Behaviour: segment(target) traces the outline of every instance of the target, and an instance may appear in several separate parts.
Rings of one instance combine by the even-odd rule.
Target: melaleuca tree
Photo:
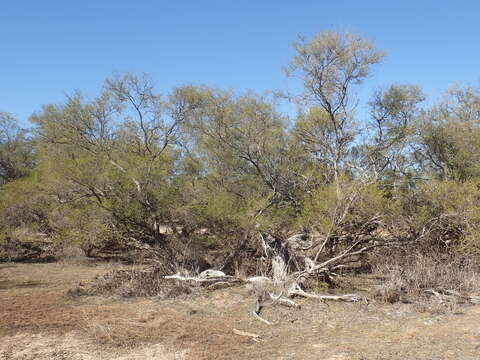
[[[420,137],[418,146],[417,157],[424,167],[431,170],[433,175],[441,179],[453,179],[460,180],[475,179],[480,176],[480,125],[480,96],[479,91],[471,87],[453,88],[446,93],[442,102],[428,111],[423,118],[419,128]]]
[[[17,119],[11,114],[4,112],[0,112],[0,186],[6,183],[26,176],[35,164],[32,140],[27,137],[27,131],[19,127]]]
[[[298,125],[298,134],[306,149],[330,168],[333,181],[338,181],[342,172],[348,165],[347,160],[352,143],[357,132],[355,117],[355,109],[357,102],[355,96],[355,87],[363,82],[370,74],[371,66],[380,62],[384,54],[376,49],[370,41],[351,33],[324,32],[317,35],[308,41],[302,39],[294,44],[295,54],[287,70],[287,74],[299,77],[303,85],[303,92],[297,97],[302,105],[307,106],[306,115],[300,117]]]
[[[370,118],[363,130],[363,135],[359,141],[359,145],[355,146],[352,153],[354,157],[353,161],[357,166],[357,175],[381,182],[385,186],[389,188],[394,187],[403,182],[422,176],[421,170],[415,158],[418,138],[418,122],[423,110],[419,107],[425,96],[417,86],[396,84],[384,89],[377,90],[369,104]]]
[[[297,215],[299,215],[305,180],[302,173],[302,165],[296,160],[300,157],[293,151],[295,147],[288,132],[288,120],[275,109],[275,104],[267,99],[251,94],[237,96],[231,93],[207,88],[184,87],[176,90],[174,101],[184,105],[185,110],[182,125],[185,130],[187,152],[189,161],[196,164],[196,177],[197,199],[202,199],[197,204],[197,218],[213,233],[219,238],[228,238],[234,252],[243,246],[248,240],[269,237],[278,240],[295,231]],[[262,242],[257,241],[255,247]]]
[[[176,173],[173,168],[177,154],[175,143],[178,121],[172,116],[163,100],[154,91],[153,84],[146,78],[140,78],[127,74],[106,81],[103,91],[96,99],[87,102],[79,93],[70,97],[64,105],[45,106],[42,112],[33,116],[32,120],[36,127],[42,169],[52,175],[48,190],[54,192],[60,203],[83,204],[88,207],[93,202],[107,214],[112,226],[131,239],[160,244],[166,240],[161,226],[175,221],[172,214],[179,192],[174,181]]]

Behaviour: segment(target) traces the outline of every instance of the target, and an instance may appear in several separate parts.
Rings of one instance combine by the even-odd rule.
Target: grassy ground
[[[214,291],[201,296],[173,300],[104,298],[100,297],[70,297],[66,295],[68,289],[112,268],[112,265],[87,264],[79,265],[53,263],[49,264],[0,264],[0,359],[228,359],[350,359],[354,360],[399,359],[480,359],[480,306],[460,307],[455,313],[437,314],[418,312],[418,306],[405,304],[384,305],[368,303],[330,303],[328,307],[316,300],[298,300],[303,307],[298,311],[277,306],[265,309],[262,316],[274,322],[274,326],[268,326],[251,317],[252,301],[244,288],[233,288]],[[256,340],[235,334],[232,329],[258,334],[261,338]]]

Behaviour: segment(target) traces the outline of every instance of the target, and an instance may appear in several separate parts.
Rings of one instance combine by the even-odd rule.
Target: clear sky
[[[23,121],[43,104],[60,102],[76,88],[93,96],[105,78],[116,72],[146,72],[152,76],[161,92],[165,93],[175,86],[190,83],[245,90],[290,89],[292,84],[281,71],[292,55],[291,44],[299,34],[307,36],[329,29],[355,32],[372,40],[389,55],[361,90],[363,98],[375,88],[393,83],[414,83],[420,85],[429,96],[436,97],[452,83],[478,84],[480,69],[480,1],[470,0],[416,0],[376,1],[362,0],[309,1],[303,0],[135,0],[1,0],[0,5],[0,111],[10,111]]]

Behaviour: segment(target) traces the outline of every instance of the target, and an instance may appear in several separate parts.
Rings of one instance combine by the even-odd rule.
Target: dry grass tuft
[[[100,319],[90,318],[86,316],[83,321],[82,328],[89,338],[97,344],[104,346],[112,347],[133,348],[143,344],[150,343],[156,340],[155,334],[149,330],[147,325],[131,322],[121,319]]]
[[[449,260],[434,256],[416,255],[398,262],[378,264],[375,269],[376,273],[385,279],[384,283],[378,288],[375,294],[376,299],[384,302],[391,303],[403,302],[407,303],[414,302],[421,312],[443,313],[447,311],[457,311],[457,305],[462,303],[467,295],[475,294],[480,288],[480,263],[472,259],[468,260]],[[438,291],[442,294],[451,291],[464,296],[434,296]]]

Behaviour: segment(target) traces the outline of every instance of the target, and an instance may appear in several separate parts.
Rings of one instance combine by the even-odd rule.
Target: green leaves
[[[27,132],[19,127],[15,118],[10,113],[0,112],[0,186],[6,183],[23,177],[27,175],[35,165],[35,156],[32,142],[28,139]]]
[[[30,118],[35,128],[31,139],[10,114],[0,113],[0,231],[23,226],[40,229],[59,239],[74,239],[89,246],[115,236],[165,246],[170,236],[185,242],[191,238],[227,245],[243,244],[248,235],[260,231],[281,239],[293,233],[318,236],[327,240],[368,242],[380,238],[382,232],[406,238],[425,233],[432,222],[440,218],[435,236],[444,231],[451,233],[450,220],[462,228],[455,233],[458,239],[473,239],[479,222],[476,200],[459,200],[463,197],[479,198],[475,186],[480,176],[480,96],[478,90],[468,87],[451,89],[439,105],[425,108],[423,92],[415,85],[395,84],[375,92],[369,104],[369,120],[367,124],[357,115],[356,87],[368,78],[372,69],[385,56],[367,40],[350,33],[323,32],[307,41],[303,39],[294,44],[295,54],[288,69],[290,75],[298,76],[304,85],[302,91],[289,99],[299,112],[293,119],[282,113],[275,99],[250,92],[243,94],[201,86],[182,86],[165,95],[159,95],[149,77],[124,74],[107,79],[97,97],[88,100],[76,91],[61,104],[48,105]],[[342,248],[332,241],[330,251]]]
[[[479,178],[480,174],[480,100],[478,90],[467,87],[462,89],[454,89],[447,92],[443,101],[428,112],[420,124],[421,148],[420,154],[431,169],[440,177],[444,179],[456,179],[462,181]]]

